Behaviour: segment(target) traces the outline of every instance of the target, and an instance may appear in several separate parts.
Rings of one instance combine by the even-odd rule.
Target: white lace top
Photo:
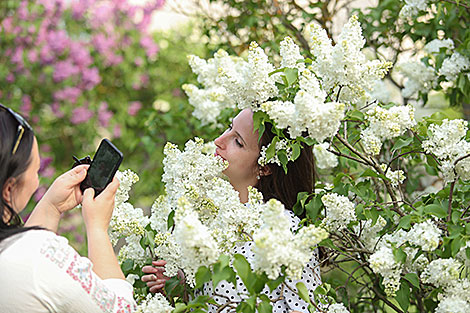
[[[92,270],[93,265],[89,259],[81,256],[69,245],[67,239],[45,230],[32,230],[10,237],[0,243],[0,304],[1,312],[26,312],[30,313],[43,312],[79,312],[96,313],[107,312],[111,313],[118,312],[122,313],[135,311],[136,305],[133,299],[133,288],[127,281],[119,279],[108,279],[102,280]]]
[[[320,271],[317,254],[316,250],[311,259],[304,269],[300,280],[286,280],[286,286],[282,287],[282,284],[270,294],[269,288],[265,287],[263,291],[271,300],[278,299],[281,294],[281,290],[283,290],[283,299],[278,300],[272,304],[273,308],[273,313],[288,313],[294,310],[302,312],[308,312],[307,308],[307,304],[288,288],[289,286],[292,290],[296,290],[296,284],[301,280],[308,289],[310,297],[313,299],[313,292],[317,286],[321,284]],[[229,299],[235,302],[240,300],[240,296],[248,295],[247,291],[239,277],[237,277],[237,286],[235,287],[232,283],[225,281],[221,281],[215,289],[215,295],[212,286],[212,282],[206,283],[203,288],[203,294],[213,296],[215,300],[218,304],[226,304]],[[254,258],[254,254],[251,249],[253,242],[245,242],[235,247],[235,252],[243,255],[250,264]],[[299,218],[295,216],[292,211],[286,210],[285,214],[289,216],[291,223],[291,228],[294,232],[298,228]],[[227,306],[221,312],[226,313],[231,312],[235,312],[236,304],[233,306]],[[210,304],[208,312],[215,313],[218,307]]]

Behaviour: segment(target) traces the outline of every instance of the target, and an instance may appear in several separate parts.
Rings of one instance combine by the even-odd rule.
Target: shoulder
[[[299,227],[300,219],[295,215],[293,211],[286,209],[285,208],[284,213],[289,219],[291,226],[291,231],[296,232]]]

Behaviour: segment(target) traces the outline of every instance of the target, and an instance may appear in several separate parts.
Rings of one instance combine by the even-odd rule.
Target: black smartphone
[[[95,190],[95,197],[101,193],[112,180],[123,159],[123,154],[107,139],[103,139],[100,144],[95,154],[87,173],[86,177],[80,186],[82,192],[86,189],[90,187]]]

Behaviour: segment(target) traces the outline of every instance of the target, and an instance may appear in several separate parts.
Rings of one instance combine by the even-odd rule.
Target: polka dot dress
[[[318,261],[317,251],[315,251],[311,259],[304,269],[300,280],[286,280],[286,286],[280,285],[271,294],[267,286],[263,291],[271,300],[278,300],[272,303],[273,309],[273,313],[288,313],[294,310],[302,312],[308,312],[306,303],[288,288],[296,290],[296,284],[301,280],[308,289],[310,297],[313,298],[313,292],[317,286],[321,284],[320,271]],[[218,284],[214,291],[211,282],[204,285],[203,290],[203,294],[213,296],[215,301],[221,305],[227,305],[220,312],[226,313],[230,312],[234,312],[238,303],[230,304],[230,301],[236,302],[240,301],[240,295],[243,299],[245,294],[247,298],[249,294],[239,277],[237,277],[237,286],[233,286],[231,282],[222,281]],[[247,260],[251,264],[255,254],[251,251],[253,242],[247,242],[238,244],[234,249],[234,253],[242,254]],[[294,232],[298,227],[299,219],[295,216],[293,212],[286,210],[285,214],[289,216],[291,223],[291,228]],[[210,304],[208,312],[215,313],[218,308]],[[281,291],[283,289],[283,299],[280,299]]]

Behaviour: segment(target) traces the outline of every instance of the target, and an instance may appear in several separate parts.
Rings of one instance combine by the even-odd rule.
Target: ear
[[[14,178],[9,178],[5,183],[3,187],[2,194],[2,196],[7,205],[9,205],[11,208],[12,204],[11,201],[15,185],[16,185],[16,179]]]
[[[259,171],[260,176],[268,176],[272,174],[272,172],[269,166],[265,165],[266,166],[260,166]]]

